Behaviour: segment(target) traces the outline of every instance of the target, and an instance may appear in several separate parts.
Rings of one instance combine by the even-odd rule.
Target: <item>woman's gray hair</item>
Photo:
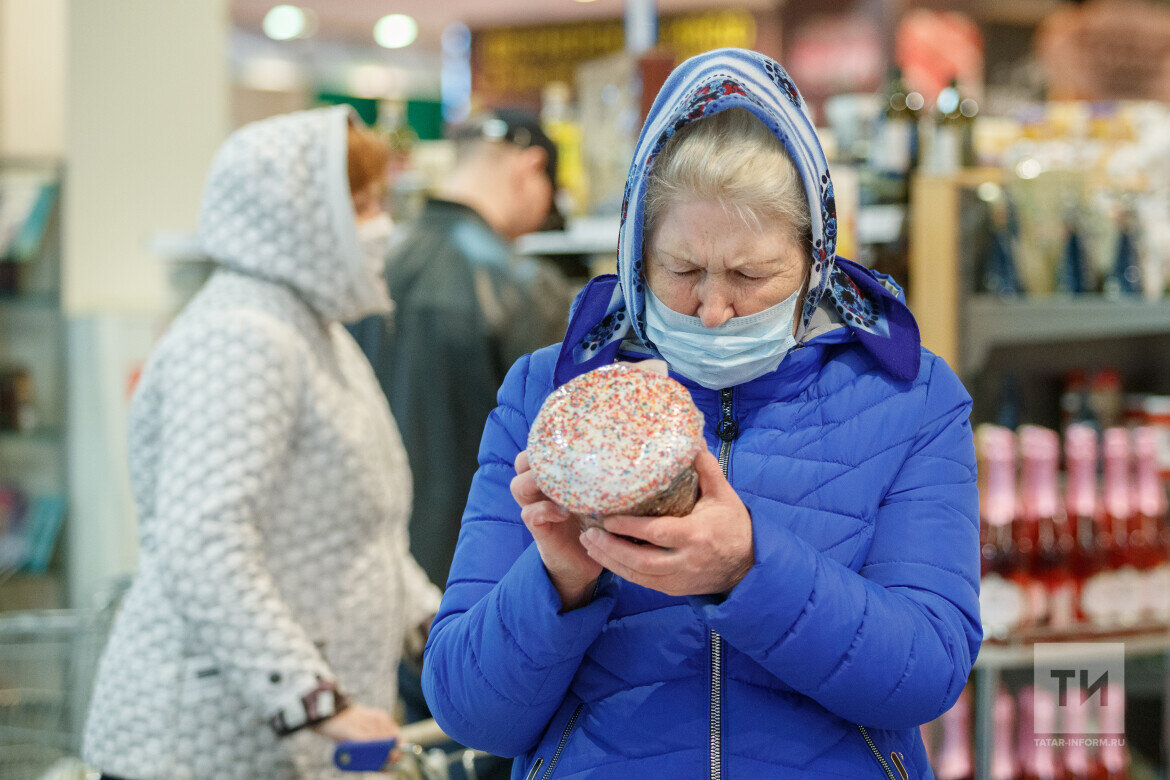
[[[761,121],[746,109],[734,107],[700,119],[682,128],[669,139],[654,162],[647,187],[644,209],[644,238],[649,247],[661,216],[673,205],[692,200],[717,200],[729,215],[737,216],[758,229],[768,222],[778,220],[792,229],[797,237],[807,244],[811,221],[806,193],[797,170],[780,141]]]

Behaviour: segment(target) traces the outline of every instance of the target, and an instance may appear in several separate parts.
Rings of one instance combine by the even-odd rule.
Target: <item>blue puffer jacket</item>
[[[895,774],[897,759],[910,777],[931,777],[917,727],[946,711],[964,686],[979,645],[977,501],[968,396],[945,363],[924,350],[920,375],[912,382],[891,381],[843,327],[790,354],[777,371],[732,390],[729,415],[739,434],[730,443],[728,477],[753,516],[756,566],[725,600],[672,598],[604,574],[591,605],[564,614],[509,490],[514,457],[524,448],[530,424],[550,391],[559,348],[546,348],[517,363],[508,376],[486,430],[452,574],[428,647],[424,682],[433,713],[445,730],[461,743],[519,758],[513,777],[525,777],[537,760],[547,769],[556,757],[555,776],[697,777],[706,772],[717,737],[725,778],[885,776],[857,724],[862,725]],[[709,450],[718,454],[722,396],[678,377],[704,414]],[[712,697],[712,668],[720,666],[719,698]],[[721,635],[721,658],[714,657],[710,631]],[[717,734],[710,734],[711,712],[720,707]]]
[[[723,391],[707,390],[678,375],[704,415],[708,448],[725,459],[728,478],[752,515],[755,562],[747,576],[725,597],[670,597],[603,573],[590,605],[565,613],[509,490],[514,460],[542,403],[557,384],[602,362],[638,357],[624,352],[638,343],[640,307],[629,304],[636,281],[596,278],[580,296],[564,343],[522,358],[510,371],[486,427],[450,580],[426,650],[423,684],[433,714],[447,733],[464,744],[515,758],[513,778],[692,777],[932,777],[917,727],[949,709],[967,680],[980,644],[977,498],[969,397],[947,364],[920,347],[908,310],[877,276],[835,258],[828,240],[829,259],[799,343],[771,374]],[[875,315],[858,324],[839,303],[860,298]]]

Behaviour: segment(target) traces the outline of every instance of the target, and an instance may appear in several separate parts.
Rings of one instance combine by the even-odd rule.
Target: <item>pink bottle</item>
[[[953,707],[941,716],[940,721],[942,732],[935,770],[937,780],[969,780],[973,775],[973,760],[970,739],[970,701],[966,688]]]

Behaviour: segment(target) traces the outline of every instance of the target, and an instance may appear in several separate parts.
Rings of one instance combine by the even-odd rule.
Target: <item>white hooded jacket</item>
[[[241,128],[224,143],[209,173],[199,224],[201,246],[221,266],[173,324],[152,355],[134,398],[130,426],[130,471],[139,513],[141,545],[139,572],[122,606],[101,665],[85,734],[84,758],[105,773],[130,778],[327,777],[329,743],[306,729],[280,738],[271,725],[274,717],[305,718],[304,696],[332,684],[354,701],[391,710],[396,699],[396,673],[404,629],[425,619],[438,607],[439,593],[410,556],[406,528],[411,483],[405,454],[384,397],[364,357],[340,322],[388,307],[384,284],[359,251],[346,171],[348,109],[334,107],[278,117]]]

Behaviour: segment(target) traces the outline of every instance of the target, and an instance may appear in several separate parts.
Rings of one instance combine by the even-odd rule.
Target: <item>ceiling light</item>
[[[416,39],[418,31],[417,23],[412,17],[402,14],[393,14],[382,17],[374,27],[374,39],[380,46],[393,49],[408,46]]]
[[[306,19],[304,11],[296,6],[288,5],[277,5],[270,9],[264,18],[262,25],[264,31],[267,36],[275,40],[290,40],[301,36],[306,31]]]
[[[1026,158],[1018,163],[1016,167],[1016,172],[1019,177],[1023,179],[1036,179],[1043,171],[1043,166],[1039,161],[1033,158]]]

